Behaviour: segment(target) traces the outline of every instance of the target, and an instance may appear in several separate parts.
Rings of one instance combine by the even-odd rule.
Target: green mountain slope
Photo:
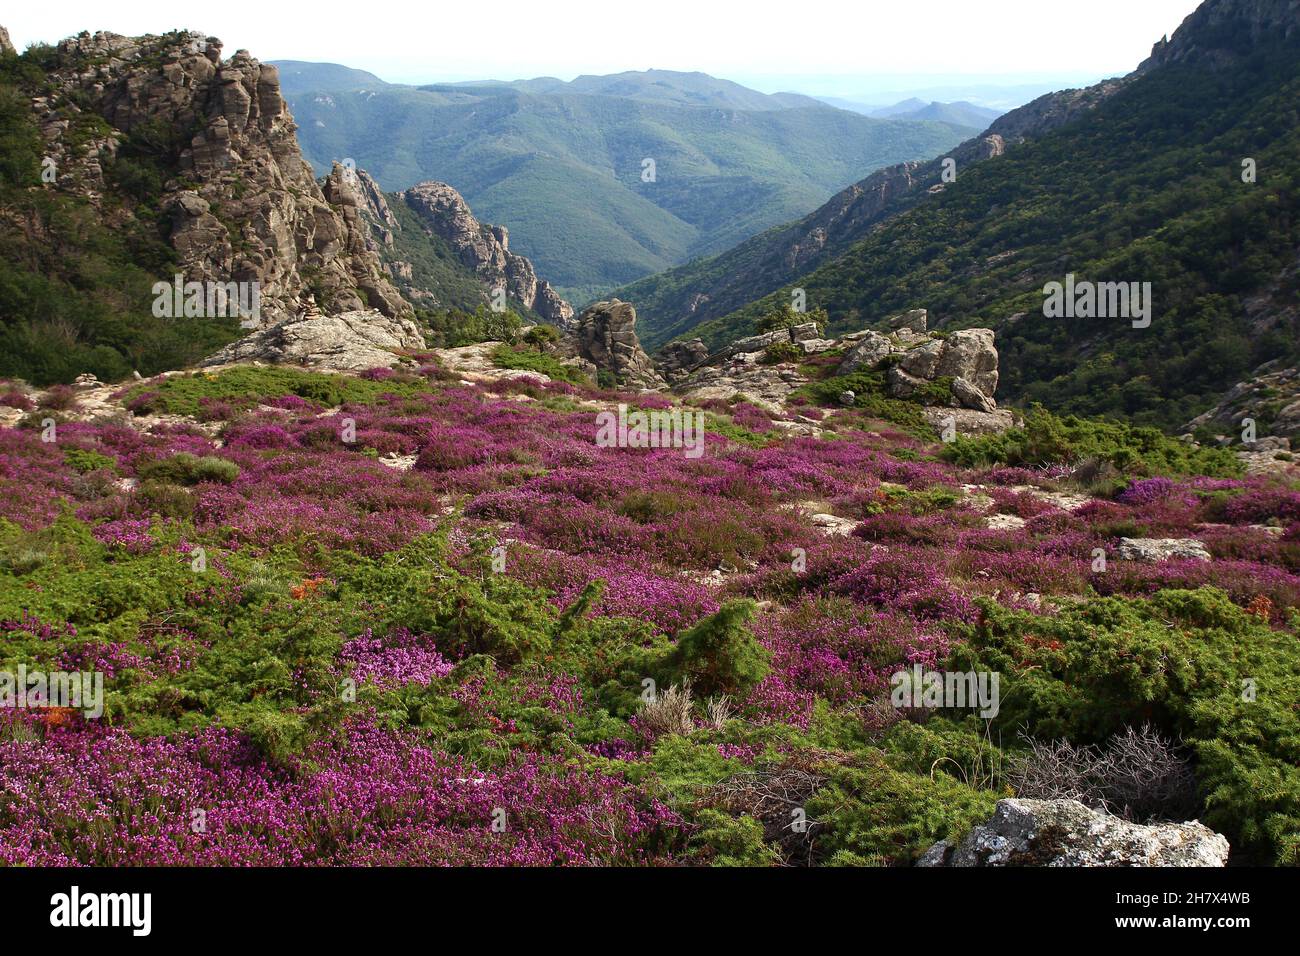
[[[1300,245],[1300,33],[1261,28],[1251,17],[1270,5],[1264,0],[1212,0],[1173,48],[1185,53],[1151,65],[1077,121],[1007,150],[1004,155],[964,168],[956,182],[873,226],[856,245],[758,301],[693,328],[679,322],[673,333],[699,335],[715,345],[749,331],[752,321],[802,286],[810,306],[827,308],[833,332],[863,327],[908,307],[925,306],[947,326],[990,325],[998,329],[1003,375],[999,398],[1039,402],[1060,411],[1122,415],[1138,422],[1176,427],[1213,403],[1213,398],[1267,359],[1295,359],[1300,351],[1298,249]],[[1043,316],[1044,283],[1063,280],[1068,272],[1092,281],[1152,282],[1154,317],[1149,329],[1135,329],[1123,319],[1050,319]],[[1256,160],[1258,182],[1242,182],[1244,158]],[[695,265],[695,275],[708,273],[708,262]],[[632,289],[618,293],[641,305]]]
[[[754,233],[808,211],[848,183],[883,165],[940,154],[969,132],[943,123],[872,119],[820,105],[790,108],[788,97],[771,97],[705,77],[686,90],[636,73],[634,78],[580,78],[569,84],[542,79],[513,84],[389,87],[361,92],[304,93],[290,98],[305,154],[319,169],[347,156],[371,172],[385,189],[400,189],[427,178],[448,182],[485,218],[509,225],[515,246],[575,304],[695,256],[719,251]],[[711,100],[750,102],[736,91],[752,94],[757,108],[714,107]],[[654,182],[643,181],[645,159],[655,160]],[[608,95],[604,89],[630,89],[630,95]],[[582,92],[588,79],[596,92]]]

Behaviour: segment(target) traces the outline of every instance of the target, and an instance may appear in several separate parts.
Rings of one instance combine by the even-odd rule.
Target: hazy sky
[[[296,59],[337,62],[368,70],[391,82],[574,75],[650,68],[692,70],[779,87],[781,76],[1050,73],[1100,77],[1128,72],[1148,55],[1153,42],[1174,30],[1198,0],[801,0],[491,0],[487,2],[399,2],[392,0],[341,3],[328,0],[292,5],[280,2],[215,4],[187,8],[171,0],[135,0],[115,4],[97,0],[9,3],[0,16],[19,49],[33,41],[53,42],[87,28],[135,35],[190,27],[222,38],[228,53],[243,47],[261,59]]]

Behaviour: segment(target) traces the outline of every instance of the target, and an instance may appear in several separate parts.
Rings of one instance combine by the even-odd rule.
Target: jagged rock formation
[[[106,189],[100,159],[114,154],[133,132],[159,130],[184,131],[172,158],[175,174],[153,200],[166,216],[186,281],[257,282],[260,290],[260,319],[265,326],[300,314],[310,293],[326,311],[356,311],[373,305],[389,316],[410,315],[411,309],[385,277],[347,210],[347,192],[337,183],[328,199],[300,154],[293,121],[280,94],[278,72],[242,51],[223,61],[221,41],[192,31],[131,39],[111,33],[82,34],[58,44],[58,63],[48,76],[58,94],[71,95],[106,119],[112,131],[87,145],[66,140],[66,121],[45,123],[46,149],[59,166],[59,188],[76,190],[98,206]],[[38,114],[46,109],[48,97],[33,101]]]
[[[0,26],[0,54],[13,53],[17,52],[11,40],[6,27]]]
[[[1198,822],[1140,825],[1093,809],[1075,800],[1000,799],[993,816],[985,825],[976,826],[955,846],[945,840],[932,846],[916,864],[925,867],[974,867],[991,866],[1220,867],[1226,865],[1230,849],[1227,839]]]
[[[649,355],[642,349],[635,330],[636,312],[631,304],[614,299],[596,303],[587,308],[578,318],[570,346],[579,357],[592,363],[598,371],[609,371],[621,382],[631,386],[650,389],[663,387],[664,382],[655,369]]]
[[[391,318],[373,310],[325,316],[312,312],[257,331],[219,351],[202,362],[203,367],[248,362],[295,365],[320,370],[357,372],[379,367],[389,367],[399,360],[398,351],[424,349],[425,343],[415,323],[404,317]]]
[[[769,348],[793,346],[806,355],[840,349],[845,353],[835,374],[846,375],[862,371],[887,371],[885,383],[891,397],[915,400],[932,406],[925,409],[926,418],[940,431],[950,425],[963,435],[1005,431],[1017,421],[1012,413],[998,410],[994,396],[998,382],[998,356],[990,329],[968,329],[941,336],[928,332],[928,312],[924,309],[914,309],[888,320],[890,334],[869,330],[853,333],[834,340],[821,338],[817,325],[813,322],[741,338],[702,358],[703,342],[673,343],[662,350],[660,368],[677,393],[692,400],[727,399],[740,395],[778,412],[793,392],[810,381],[788,360],[773,361]],[[933,405],[939,382],[951,383],[943,404]],[[846,390],[842,404],[853,406],[858,396]]]
[[[1231,66],[1237,58],[1230,46],[1221,42],[1209,46],[1201,42],[1204,37],[1222,38],[1231,36],[1238,45],[1253,47],[1264,42],[1290,39],[1300,34],[1300,10],[1294,0],[1217,0],[1204,3],[1187,16],[1171,38],[1166,37],[1156,43],[1149,58],[1140,65],[1138,72],[1145,72],[1176,62],[1202,62],[1216,68]]]
[[[845,337],[856,341],[839,367],[839,375],[888,369],[888,386],[892,397],[907,399],[933,394],[928,386],[942,379],[951,380],[951,404],[990,414],[996,409],[995,395],[998,382],[998,354],[994,344],[994,332],[990,329],[967,329],[940,336],[927,332],[928,318],[926,310],[912,310],[886,322],[894,331],[888,335],[871,330]]]
[[[701,340],[697,338],[688,341],[674,342],[660,350],[657,357],[659,371],[671,382],[679,380],[708,358],[709,352],[707,345]]]
[[[448,184],[430,181],[421,183],[397,195],[398,199],[417,212],[431,229],[450,244],[465,265],[470,268],[489,289],[504,288],[508,295],[536,313],[545,320],[562,328],[573,328],[574,311],[544,279],[538,278],[531,261],[510,251],[507,227],[479,223],[459,193]]]

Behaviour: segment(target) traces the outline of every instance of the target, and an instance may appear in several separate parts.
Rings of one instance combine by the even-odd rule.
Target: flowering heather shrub
[[[1170,479],[1162,477],[1137,480],[1128,485],[1122,493],[1118,496],[1118,500],[1125,504],[1146,505],[1169,497],[1175,490],[1175,483]]]
[[[76,389],[69,385],[54,385],[49,388],[40,399],[39,406],[44,409],[59,411],[66,411],[74,409],[77,405]]]
[[[647,841],[657,827],[672,824],[673,814],[616,779],[525,755],[508,765],[488,771],[424,746],[411,737],[353,721],[337,739],[321,741],[294,775],[268,766],[248,744],[227,730],[210,730],[176,743],[159,737],[140,741],[121,731],[84,725],[46,730],[42,741],[0,743],[0,776],[8,798],[0,814],[0,860],[9,865],[456,865],[609,865],[653,861]],[[505,832],[492,832],[496,808],[506,811]],[[204,811],[204,833],[193,832],[194,810]]]
[[[26,412],[34,411],[35,405],[24,393],[15,389],[11,389],[0,394],[0,405],[19,409]]]
[[[1284,523],[1300,520],[1300,491],[1280,489],[1274,486],[1251,489],[1207,508],[1207,516],[1214,515],[1231,524],[1264,523],[1276,518]]]
[[[147,518],[125,518],[103,522],[94,527],[93,534],[97,540],[111,547],[119,547],[131,554],[144,554],[156,547],[156,542],[150,533],[153,521]]]
[[[1123,494],[1068,511],[1016,487],[1074,491],[1072,466],[965,469],[937,459],[930,439],[881,430],[870,409],[824,410],[832,438],[790,436],[749,403],[704,403],[728,429],[707,434],[704,454],[596,447],[595,405],[670,408],[668,399],[523,379],[468,386],[436,367],[426,374],[331,376],[291,369],[246,369],[137,383],[121,400],[218,426],[62,421],[57,443],[41,442],[39,428],[0,429],[0,658],[51,668],[99,670],[105,677],[105,720],[54,711],[0,714],[0,861],[12,863],[249,864],[537,864],[901,862],[989,812],[1001,782],[975,768],[1017,752],[1016,732],[1085,746],[1133,716],[1192,742],[1204,784],[1199,808],[1256,859],[1282,859],[1293,844],[1293,782],[1283,742],[1295,737],[1297,712],[1284,689],[1296,671],[1300,593],[1300,520],[1294,487],[1271,477],[1166,479],[1122,471]],[[914,663],[937,669],[995,668],[1018,693],[999,748],[953,714],[903,720],[888,703],[889,675]],[[739,775],[759,781],[815,780],[805,799],[819,822],[812,838],[794,843],[741,812]],[[1119,536],[1198,537],[1216,560],[1091,567],[1096,547],[1113,554]],[[646,678],[663,690],[690,679],[696,702],[680,733],[651,733],[642,719]],[[1258,717],[1227,699],[1239,671],[1267,680]],[[807,516],[825,510],[855,523],[851,534],[829,534]],[[1026,519],[1013,531],[987,527],[996,512]],[[958,490],[979,483],[992,508]],[[206,834],[190,829],[194,809],[206,813]],[[405,471],[387,455],[419,456]]]
[[[376,637],[371,628],[366,628],[361,635],[345,644],[340,651],[341,662],[354,664],[351,676],[359,683],[372,683],[379,687],[390,688],[409,683],[427,684],[436,678],[446,677],[455,666],[443,658],[428,635],[413,634],[403,627],[382,638]]]

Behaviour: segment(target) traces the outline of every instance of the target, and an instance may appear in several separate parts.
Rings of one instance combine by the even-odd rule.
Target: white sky
[[[133,0],[117,4],[96,0],[8,3],[0,18],[19,49],[34,41],[52,42],[87,28],[133,35],[189,27],[223,39],[227,54],[244,47],[261,60],[294,59],[334,62],[368,70],[391,82],[574,75],[650,68],[701,71],[770,88],[800,88],[774,78],[855,75],[1077,74],[1097,77],[1127,73],[1149,54],[1152,43],[1173,30],[1198,4],[1197,0],[728,0],[492,0],[485,2],[370,0],[344,3],[328,0],[293,5],[271,2],[201,5],[182,15],[176,0]]]

